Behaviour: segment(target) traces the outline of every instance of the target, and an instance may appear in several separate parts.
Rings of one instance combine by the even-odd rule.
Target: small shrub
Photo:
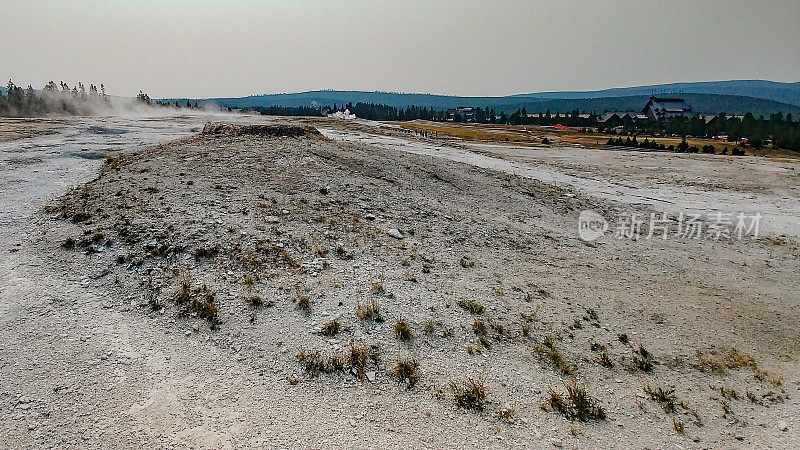
[[[606,415],[604,410],[593,397],[588,394],[584,386],[579,386],[574,379],[569,382],[565,383],[566,395],[562,395],[551,389],[548,401],[543,407],[551,409],[563,415],[568,419],[572,421],[577,420],[585,422],[591,420],[598,421],[606,419]]]
[[[457,302],[458,306],[472,314],[478,315],[482,314],[485,310],[484,306],[474,301],[467,301],[462,299]]]
[[[685,430],[685,426],[683,422],[674,418],[672,419],[673,423],[673,428],[677,434],[683,434]]]
[[[68,237],[61,243],[61,247],[65,249],[74,249],[76,245],[76,241],[73,237]]]
[[[395,335],[399,340],[404,341],[408,341],[413,338],[413,334],[412,330],[410,326],[406,321],[401,318],[396,323],[394,326],[394,331]]]
[[[481,336],[486,335],[487,331],[487,329],[486,325],[483,321],[479,319],[475,319],[473,325],[473,332],[477,335]]]
[[[259,307],[264,305],[264,301],[262,297],[258,295],[251,295],[253,296],[248,296],[246,299],[247,304],[251,306],[252,307]]]
[[[478,411],[484,410],[486,399],[486,389],[483,381],[480,377],[475,379],[468,377],[460,382],[451,382],[450,387],[453,393],[455,403],[459,408]]]
[[[644,392],[648,395],[650,399],[660,404],[663,410],[668,413],[674,412],[676,408],[675,405],[677,401],[677,398],[675,394],[675,388],[672,387],[665,389],[659,386],[654,387],[644,383],[643,388]]]
[[[418,364],[415,359],[402,358],[397,360],[395,367],[392,371],[391,374],[401,382],[406,382],[409,389],[415,385],[418,380]]]
[[[333,319],[324,324],[322,328],[321,333],[326,336],[333,336],[339,333],[341,326],[340,322],[336,319]]]
[[[311,304],[310,297],[306,295],[301,294],[299,294],[296,300],[297,308],[301,310],[306,312],[310,310]]]
[[[359,346],[354,346],[352,342],[350,348],[346,356],[345,361],[352,371],[354,371],[360,379],[364,379],[366,373],[366,369],[370,363],[375,364],[380,363],[380,353],[377,345],[371,345],[363,344]]]
[[[516,409],[510,406],[505,406],[503,407],[498,407],[496,413],[497,417],[500,421],[510,425],[516,424]]]
[[[384,287],[382,283],[378,282],[374,282],[371,286],[371,293],[376,296],[381,296],[386,292]]]
[[[424,322],[423,326],[423,330],[426,334],[430,334],[434,332],[435,328],[435,321],[431,319],[429,319]]]
[[[383,320],[380,314],[380,305],[376,300],[372,299],[366,303],[359,302],[356,306],[356,315],[360,320],[364,320],[371,319],[379,322]]]
[[[629,338],[627,334],[623,333],[624,334],[618,334],[618,340],[623,344],[628,345],[629,343]]]
[[[654,361],[651,354],[641,345],[633,358],[633,368],[648,373],[653,371],[654,365]]]
[[[464,268],[471,268],[475,266],[475,261],[466,256],[461,258],[460,263],[461,267]]]

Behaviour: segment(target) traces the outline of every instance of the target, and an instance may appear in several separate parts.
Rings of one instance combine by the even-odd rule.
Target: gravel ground
[[[800,257],[792,240],[603,240],[587,244],[576,237],[577,213],[588,208],[609,217],[650,212],[647,206],[615,202],[533,180],[463,163],[367,144],[331,141],[310,128],[230,127],[107,160],[96,178],[64,193],[64,184],[48,183],[36,193],[4,190],[27,170],[41,170],[41,164],[3,165],[4,208],[17,208],[2,235],[0,270],[0,445],[7,447],[258,447],[263,446],[522,447],[793,447],[798,441],[800,311],[796,285]],[[550,404],[551,390],[561,393],[574,378],[605,412],[605,420],[569,421]],[[302,352],[330,357],[373,344],[381,358],[357,367],[329,365],[318,374],[297,360]],[[468,377],[483,381],[487,395],[481,411],[457,407],[452,390]],[[392,375],[397,360],[415,359],[419,380],[413,385]],[[357,307],[378,303],[382,320],[357,318]],[[414,337],[404,342],[394,334],[398,320],[408,324]],[[101,162],[92,159],[74,179],[90,179]],[[675,391],[655,402],[642,386]],[[336,318],[341,327],[337,335],[323,336],[322,327]],[[263,299],[259,307],[247,303],[254,295]]]

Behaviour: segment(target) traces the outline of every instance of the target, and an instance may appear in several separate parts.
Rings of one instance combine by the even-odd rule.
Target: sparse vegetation
[[[478,411],[483,411],[486,401],[486,390],[484,382],[482,378],[474,378],[468,377],[461,382],[450,382],[450,388],[452,392],[455,403],[459,408]]]
[[[487,331],[487,329],[486,325],[483,321],[479,319],[475,319],[472,327],[473,331],[476,335],[481,336],[486,335]]]
[[[633,368],[640,371],[645,372],[652,372],[654,365],[654,361],[651,353],[646,350],[641,344],[633,357]]]
[[[68,237],[61,243],[61,247],[65,249],[74,249],[76,245],[76,240],[72,237]]]
[[[405,382],[410,390],[418,380],[418,364],[416,360],[407,358],[401,358],[396,361],[395,366],[391,373],[396,378],[401,382]]]
[[[472,314],[478,315],[482,314],[485,310],[484,306],[477,302],[471,300],[467,301],[467,300],[462,299],[457,302],[458,306]]]
[[[677,434],[683,434],[685,430],[685,426],[683,422],[674,418],[672,419],[673,423],[673,428]]]
[[[677,397],[675,394],[675,387],[670,387],[665,389],[659,386],[651,386],[648,384],[644,384],[643,387],[644,392],[648,395],[650,399],[658,403],[666,413],[675,412],[676,408]]]
[[[410,341],[413,337],[413,332],[409,324],[405,320],[401,318],[395,323],[394,327],[394,331],[395,335],[399,340],[404,341]]]
[[[475,265],[475,261],[466,256],[465,256],[461,258],[460,262],[460,266],[463,268],[473,268]]]
[[[545,338],[542,346],[534,346],[534,352],[542,358],[546,359],[556,371],[564,375],[570,375],[574,374],[575,370],[565,359],[555,347],[551,336],[549,335],[545,337]]]
[[[317,351],[313,351],[301,350],[297,356],[298,361],[303,365],[305,369],[310,375],[315,376],[321,373],[344,372],[349,371],[353,373],[360,379],[364,379],[366,375],[366,369],[371,365],[377,365],[380,361],[380,353],[377,345],[369,345],[365,344],[357,346],[351,342],[350,347],[344,354],[336,354],[329,356],[324,355]]]
[[[380,304],[374,299],[372,299],[365,303],[358,302],[356,306],[356,316],[361,320],[366,320],[371,319],[379,322],[383,320],[380,311]]]
[[[496,411],[496,416],[500,421],[510,425],[516,423],[516,418],[517,412],[515,408],[511,406],[505,405],[507,406],[498,407]]]
[[[262,297],[258,295],[253,295],[246,297],[246,301],[249,306],[254,307],[259,307],[264,305],[264,301]]]
[[[299,310],[306,312],[310,311],[311,305],[311,301],[309,296],[304,294],[298,294],[295,300],[296,306]]]
[[[333,336],[339,333],[341,326],[339,320],[334,318],[323,325],[321,332],[324,336]]]
[[[584,386],[579,385],[575,379],[565,383],[566,394],[562,395],[551,389],[548,400],[543,406],[546,409],[550,409],[563,415],[568,419],[572,421],[576,420],[583,421],[598,421],[606,419],[606,415],[604,410],[595,399],[588,394]]]
[[[382,296],[386,292],[384,287],[382,283],[380,282],[373,282],[371,286],[371,290],[372,295],[378,296]]]

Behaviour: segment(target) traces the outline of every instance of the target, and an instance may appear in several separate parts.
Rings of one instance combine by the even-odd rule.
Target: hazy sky
[[[0,0],[0,75],[40,88],[48,81],[105,83],[111,94],[132,96],[141,89],[155,97],[184,97],[235,96],[320,89],[349,89],[472,95],[498,95],[550,90],[583,90],[667,82],[734,79],[800,80],[800,4],[799,0],[695,1],[658,0],[610,1],[347,1],[124,1]]]

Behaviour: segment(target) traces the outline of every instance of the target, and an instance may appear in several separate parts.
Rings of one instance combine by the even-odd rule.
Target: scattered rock
[[[388,235],[394,238],[399,239],[403,239],[403,234],[397,229],[393,228],[388,230]]]

